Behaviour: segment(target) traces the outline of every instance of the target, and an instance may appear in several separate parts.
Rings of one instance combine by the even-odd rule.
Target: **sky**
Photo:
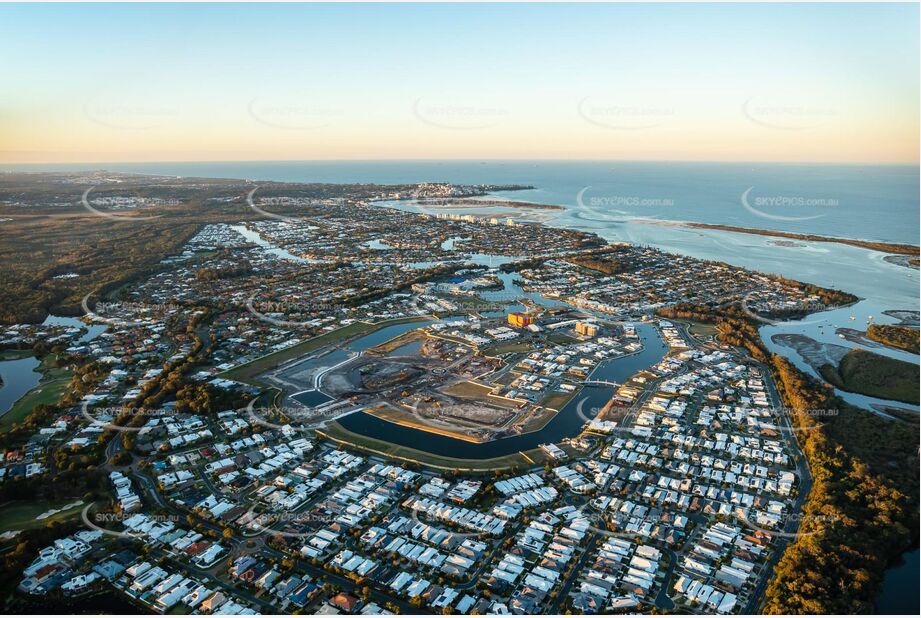
[[[917,163],[919,150],[919,6],[915,4],[634,4],[372,5],[266,4],[2,5],[0,16],[0,163],[159,161],[441,159],[564,159]]]

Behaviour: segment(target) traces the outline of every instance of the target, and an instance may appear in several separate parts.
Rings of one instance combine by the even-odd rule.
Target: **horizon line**
[[[239,163],[431,163],[435,162],[472,163],[527,163],[531,162],[562,163],[666,163],[746,165],[755,164],[798,165],[880,166],[911,166],[921,168],[921,160],[897,161],[850,161],[744,160],[698,159],[666,159],[576,158],[382,158],[380,159],[188,159],[77,161],[5,162],[0,163],[0,168],[7,166],[30,166],[34,167],[46,165],[62,166],[66,165],[83,166],[117,165]]]

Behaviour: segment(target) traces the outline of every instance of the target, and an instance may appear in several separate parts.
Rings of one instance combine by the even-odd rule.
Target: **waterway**
[[[263,239],[261,235],[257,232],[248,228],[244,225],[234,225],[230,228],[237,232],[247,240],[262,248],[265,252],[280,259],[304,263],[322,263],[322,260],[311,259],[298,256],[283,248]]]
[[[392,350],[388,355],[392,357],[403,356],[417,356],[421,351],[423,341],[421,338],[406,343]]]
[[[112,615],[136,615],[155,614],[147,608],[141,605],[132,603],[124,594],[112,589],[105,589],[100,592],[75,598],[65,598],[48,596],[44,597],[28,596],[17,593],[8,609],[11,613],[20,613],[30,615],[80,614],[85,615],[95,614]]]
[[[703,259],[717,260],[857,294],[862,300],[852,308],[820,315],[821,323],[789,323],[761,329],[766,346],[806,368],[796,351],[772,343],[769,334],[799,332],[818,340],[851,347],[862,346],[836,337],[835,327],[863,325],[871,314],[878,323],[895,323],[883,310],[919,310],[918,271],[886,262],[882,253],[839,244],[803,241],[782,244],[772,237],[680,227],[671,222],[691,221],[890,242],[918,244],[919,165],[845,165],[761,163],[705,163],[593,161],[244,161],[238,162],[177,162],[105,163],[106,170],[191,177],[246,178],[270,181],[397,184],[428,181],[457,183],[530,184],[536,189],[497,195],[510,199],[565,206],[565,212],[521,212],[521,219],[537,214],[549,215],[549,224],[594,232],[611,241],[626,241]],[[740,197],[751,187],[753,196],[796,196],[833,199],[837,206],[823,210],[772,213],[793,218],[766,218],[745,208]],[[918,580],[918,551],[905,555],[911,570],[905,589],[890,583],[892,574],[906,566],[888,570],[879,609],[896,612],[890,601],[910,598]],[[74,170],[74,164],[4,166],[19,171]],[[424,444],[438,436],[426,436]],[[918,363],[917,354],[908,360]]]
[[[42,324],[47,325],[65,326],[72,328],[84,328],[88,331],[77,340],[78,343],[85,343],[93,340],[105,331],[107,327],[105,324],[94,324],[96,323],[87,324],[78,318],[48,315]]]
[[[346,343],[341,344],[327,353],[312,357],[288,366],[281,374],[281,379],[303,383],[306,376],[312,376],[311,380],[333,367],[355,356],[359,353],[434,321],[430,319],[421,319],[412,322],[390,325]],[[461,319],[460,317],[444,318],[445,321]],[[294,398],[299,401],[298,397]]]
[[[919,548],[903,555],[899,564],[892,567],[885,572],[880,593],[876,603],[876,613],[884,615],[888,614],[903,615],[919,615],[919,600],[917,591],[919,579]]]
[[[31,355],[20,358],[0,361],[0,377],[2,381],[0,388],[0,415],[4,414],[10,410],[14,403],[39,384],[42,374],[37,370],[40,364],[39,360]],[[53,325],[88,329],[76,342],[87,343],[106,330],[106,326],[95,324],[87,325],[77,318],[49,315],[43,323],[45,325]]]
[[[862,349],[919,365],[919,355],[884,347],[872,347],[836,336],[838,327],[864,330],[869,323],[892,324],[898,321],[883,312],[891,310],[918,310],[918,271],[885,261],[882,253],[851,246],[831,243],[799,241],[779,244],[777,238],[716,230],[693,229],[674,225],[675,216],[645,216],[590,207],[584,200],[561,201],[568,209],[555,214],[548,224],[593,232],[610,241],[625,241],[706,260],[718,260],[755,270],[853,293],[859,297],[858,302],[848,307],[830,307],[825,311],[812,314],[803,319],[771,324],[768,320],[760,330],[763,341],[770,351],[788,358],[802,370],[820,378],[796,350],[771,341],[773,334],[802,334],[820,342]],[[853,405],[875,411],[874,406],[885,406],[918,412],[918,406],[837,390],[837,394]],[[493,299],[527,298],[543,305],[563,304],[523,292],[513,281],[517,275],[502,273],[505,290],[491,293]],[[380,207],[393,207],[414,212],[435,213],[444,210],[408,205],[404,202],[379,202]],[[522,192],[535,202],[552,203],[551,195],[563,197],[558,191]],[[520,192],[508,192],[503,197],[513,198]]]
[[[448,182],[458,184],[525,184],[535,186],[533,190],[510,192],[498,195],[511,200],[560,205],[567,211],[537,211],[553,214],[553,224],[565,227],[618,228],[624,220],[636,217],[694,221],[861,239],[918,244],[919,210],[919,165],[808,164],[751,162],[707,162],[496,160],[407,160],[403,161],[227,161],[205,162],[108,162],[99,166],[111,171],[190,177],[233,178],[285,182],[398,184],[424,182]],[[774,196],[793,196],[834,200],[835,206],[817,206],[808,211],[794,203],[768,213],[792,218],[769,219],[743,207],[740,196],[752,186],[751,198]],[[72,163],[4,165],[3,169],[22,171],[72,171],[80,167]],[[597,205],[611,215],[600,221],[584,211]],[[813,270],[835,269],[833,262],[813,263]],[[584,188],[580,205],[576,198]]]
[[[480,444],[460,440],[392,423],[363,412],[355,412],[338,419],[339,423],[349,431],[369,437],[443,456],[466,459],[489,459],[532,449],[544,443],[557,442],[579,434],[587,419],[579,414],[580,406],[583,412],[600,410],[612,397],[614,389],[606,386],[587,386],[539,431],[503,438]],[[622,382],[638,372],[658,363],[664,356],[668,348],[653,325],[640,323],[635,326],[645,349],[636,354],[607,361],[601,364],[592,375],[593,379],[599,379]]]
[[[15,402],[38,385],[42,374],[36,370],[41,363],[33,355],[22,358],[13,360],[0,361],[0,377],[3,381],[0,391],[0,415],[8,412]]]
[[[317,390],[306,390],[291,396],[294,399],[305,406],[314,407],[324,404],[333,400],[334,399]]]

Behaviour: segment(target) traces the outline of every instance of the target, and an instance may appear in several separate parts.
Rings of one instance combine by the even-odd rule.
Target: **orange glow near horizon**
[[[885,163],[919,163],[919,6],[910,4],[755,4],[600,4],[334,5],[316,4],[0,5],[0,53],[11,61],[0,67],[0,164],[263,160],[538,160],[624,160]]]

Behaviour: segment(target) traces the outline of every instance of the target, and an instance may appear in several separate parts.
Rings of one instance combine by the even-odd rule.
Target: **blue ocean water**
[[[794,351],[771,343],[768,335],[776,332],[805,334],[820,341],[853,347],[863,346],[835,337],[836,327],[863,327],[871,318],[881,323],[895,323],[883,310],[919,311],[919,271],[885,261],[882,253],[834,243],[780,241],[771,237],[675,226],[669,222],[689,221],[895,243],[919,244],[919,167],[915,165],[820,165],[816,164],[560,161],[277,161],[269,162],[188,162],[33,165],[4,166],[0,171],[67,171],[101,169],[125,172],[193,177],[238,178],[261,181],[397,184],[427,181],[466,184],[532,184],[536,189],[503,194],[508,198],[564,206],[566,211],[541,211],[548,224],[594,231],[608,240],[623,240],[704,259],[713,259],[855,293],[862,299],[852,307],[829,311],[802,322],[791,322],[761,329],[768,346],[810,371]],[[897,591],[887,584],[878,600],[878,611],[898,613],[905,610]],[[919,554],[913,551],[899,570],[917,579]],[[918,364],[918,355],[873,349]]]
[[[887,324],[897,320],[882,313],[889,310],[919,310],[918,271],[885,261],[883,253],[836,243],[788,241],[767,236],[691,228],[674,224],[688,221],[919,245],[919,167],[915,165],[820,165],[812,164],[571,161],[243,161],[239,162],[188,162],[34,165],[6,166],[17,171],[100,169],[126,172],[193,177],[217,177],[267,181],[391,184],[440,181],[464,184],[524,184],[535,189],[503,193],[508,198],[563,206],[565,210],[521,211],[520,217],[539,218],[547,224],[595,232],[609,241],[625,241],[704,259],[716,260],[853,293],[863,299],[856,306],[827,313],[820,322],[784,324],[782,332],[797,332],[831,344],[857,345],[836,337],[835,327],[863,325],[870,319]],[[882,352],[918,363],[918,356],[896,351]]]
[[[915,165],[824,165],[810,164],[578,161],[273,161],[265,162],[189,162],[34,165],[6,166],[2,169],[22,171],[91,169],[184,176],[242,178],[248,180],[341,183],[405,183],[437,181],[467,184],[530,184],[536,189],[509,194],[518,199],[577,208],[581,191],[583,204],[611,215],[721,224],[880,241],[918,244],[919,212],[919,167]],[[744,207],[742,196],[751,189],[746,201],[757,213]],[[591,219],[582,222],[587,229],[598,223]]]

